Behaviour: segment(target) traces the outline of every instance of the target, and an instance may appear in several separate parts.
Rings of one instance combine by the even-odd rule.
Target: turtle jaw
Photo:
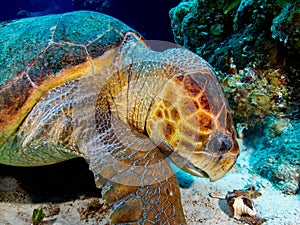
[[[217,156],[211,155],[202,155],[199,157],[198,155],[194,155],[192,159],[192,165],[203,173],[203,171],[207,174],[211,182],[217,181],[227,174],[229,171],[234,165],[236,161],[237,157],[236,155],[226,154],[228,155],[219,155],[221,156],[215,155]]]
[[[186,172],[199,177],[209,178],[211,182],[217,181],[227,174],[229,170],[233,167],[236,161],[237,156],[233,155],[221,156],[214,156],[206,154],[200,153],[195,154],[188,156],[187,156],[185,152],[184,157],[185,158],[191,158],[190,160],[186,161],[185,162],[181,169],[185,171]],[[175,160],[173,155],[170,157],[173,162],[178,165],[183,164],[178,162],[178,157],[177,155]],[[183,156],[178,156],[181,157]]]
[[[236,140],[234,144],[228,152],[220,154],[221,153],[212,153],[208,151],[194,152],[188,152],[176,151],[169,155],[171,161],[182,169],[186,172],[199,177],[209,178],[211,182],[217,181],[227,174],[234,165],[239,155],[239,148]]]

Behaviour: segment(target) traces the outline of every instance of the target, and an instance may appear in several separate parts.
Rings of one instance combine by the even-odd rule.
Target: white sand
[[[242,151],[237,163],[230,173],[220,180],[214,183],[209,182],[207,179],[196,179],[192,186],[188,189],[182,189],[182,197],[184,204],[185,213],[189,224],[222,224],[226,225],[235,224],[243,224],[229,217],[231,214],[229,209],[225,200],[214,199],[209,197],[209,193],[213,192],[220,193],[221,196],[225,196],[227,192],[236,189],[240,190],[250,185],[256,186],[263,195],[254,200],[255,206],[258,212],[258,215],[268,220],[264,225],[295,225],[300,224],[300,194],[292,196],[282,194],[281,192],[275,189],[269,181],[252,172],[248,164],[251,151],[251,149],[246,149],[240,140],[239,142]]]
[[[219,181],[212,183],[205,179],[196,178],[190,187],[186,189],[182,189],[182,200],[188,224],[194,225],[201,224],[213,225],[218,224],[223,225],[244,224],[230,217],[230,213],[225,200],[214,199],[209,197],[209,193],[214,192],[219,192],[221,196],[225,196],[227,192],[236,189],[242,189],[250,185],[254,185],[260,188],[259,190],[262,194],[262,196],[254,200],[255,207],[258,211],[258,215],[268,220],[264,225],[293,225],[300,224],[300,195],[292,196],[283,195],[281,192],[274,189],[271,183],[257,175],[253,174],[248,164],[248,160],[251,150],[246,150],[240,141],[242,152],[238,160],[237,164],[232,171]],[[85,198],[67,202],[54,204],[45,202],[37,204],[31,203],[30,196],[23,190],[18,185],[15,179],[10,177],[2,177],[0,180],[0,193],[2,197],[0,204],[0,225],[26,225],[30,224],[33,209],[42,207],[46,208],[45,212],[47,216],[43,224],[69,225],[86,224],[105,224],[108,220],[100,215],[96,215],[87,222],[80,219],[79,209],[84,208],[96,198]]]

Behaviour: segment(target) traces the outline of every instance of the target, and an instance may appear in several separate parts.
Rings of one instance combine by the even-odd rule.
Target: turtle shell
[[[181,48],[156,52],[149,49],[139,36],[127,26],[114,18],[98,13],[84,11],[19,20],[4,24],[0,30],[1,52],[0,85],[0,163],[18,166],[35,166],[55,163],[74,157],[82,156],[87,160],[90,169],[94,174],[96,186],[102,189],[101,194],[106,203],[113,211],[110,216],[112,224],[185,224],[179,188],[174,172],[168,163],[166,155],[181,167],[196,174],[216,180],[222,177],[234,164],[239,152],[227,102],[220,86],[209,65],[193,53]],[[186,137],[174,142],[172,137],[176,127]]]
[[[124,34],[132,29],[120,21],[107,15],[99,13],[87,11],[77,11],[65,14],[43,16],[38,19],[34,18],[29,18],[17,20],[2,24],[0,28],[0,111],[0,144],[13,134],[28,113],[41,97],[49,90],[57,86],[77,78],[99,72],[112,61],[115,49],[122,41]]]

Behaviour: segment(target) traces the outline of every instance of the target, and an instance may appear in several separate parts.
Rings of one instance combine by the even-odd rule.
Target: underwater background
[[[161,40],[173,42],[173,36],[169,16],[169,10],[179,4],[181,0],[154,0],[150,2],[131,0],[89,0],[85,1],[79,0],[52,0],[48,1],[40,0],[13,0],[8,3],[10,4],[3,5],[0,9],[0,21],[10,20],[12,19],[51,14],[63,13],[78,10],[89,10],[101,12],[117,18],[141,33],[147,40]]]
[[[80,10],[91,10],[105,13],[119,19],[132,27],[149,40],[161,40],[175,43],[189,49],[207,60],[215,69],[229,101],[242,150],[241,156],[231,174],[213,184],[178,173],[186,204],[185,211],[191,213],[189,224],[228,224],[244,224],[240,221],[228,219],[227,213],[219,213],[214,205],[204,209],[205,205],[209,205],[213,200],[208,200],[208,195],[202,194],[214,190],[229,191],[246,188],[252,185],[263,194],[257,201],[257,207],[263,217],[267,219],[266,224],[282,224],[297,225],[300,220],[300,65],[300,0],[220,0],[216,1],[200,0],[154,0],[150,2],[127,0],[54,0],[50,1],[36,0],[11,0],[8,5],[2,6],[0,10],[0,21]],[[91,193],[90,197],[95,197],[95,189],[91,175],[83,161],[79,159],[67,163],[41,169],[37,171],[30,168],[20,170],[6,166],[0,166],[0,176],[13,176],[23,187],[14,184],[10,197],[7,191],[0,188],[1,200],[9,202],[14,197],[16,202],[22,197],[31,198],[32,203],[70,201],[83,193]],[[221,208],[220,212],[225,211],[221,201],[216,204]],[[51,171],[49,178],[43,176]],[[49,210],[58,210],[56,205]],[[8,181],[1,179],[0,185]],[[33,180],[31,173],[37,174]],[[73,177],[79,178],[76,182]]]

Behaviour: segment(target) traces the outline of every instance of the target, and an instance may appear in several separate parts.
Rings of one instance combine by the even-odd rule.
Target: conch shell
[[[237,196],[239,197],[233,196],[229,197],[228,196],[227,199],[228,205],[232,208],[233,216],[234,218],[239,220],[243,215],[248,215],[252,217],[256,216],[257,212],[258,211],[254,208],[254,204],[253,200],[245,196]]]
[[[266,221],[267,220],[258,216],[257,215],[257,211],[254,207],[254,201],[251,199],[261,196],[261,193],[256,190],[253,186],[249,187],[246,191],[236,190],[227,194],[225,198],[234,218],[240,221],[245,222],[248,224],[256,225],[260,225]]]
[[[248,224],[253,225],[260,225],[267,221],[267,220],[258,216],[257,215],[257,211],[254,207],[254,202],[252,199],[262,196],[260,192],[256,190],[254,186],[250,186],[249,188],[244,191],[242,190],[233,190],[233,192],[227,192],[229,193],[225,197],[220,197],[215,195],[215,193],[209,193],[210,197],[215,198],[222,200],[226,200],[229,207],[231,209],[232,215],[235,219]]]

